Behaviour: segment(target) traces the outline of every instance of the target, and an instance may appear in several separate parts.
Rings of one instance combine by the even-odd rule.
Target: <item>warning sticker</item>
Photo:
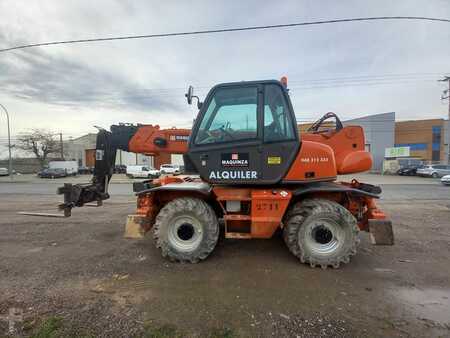
[[[277,165],[281,164],[281,157],[275,156],[271,156],[267,158],[267,163],[270,165]]]

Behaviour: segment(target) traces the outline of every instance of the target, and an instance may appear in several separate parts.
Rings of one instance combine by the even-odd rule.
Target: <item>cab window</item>
[[[242,87],[240,88],[220,88],[216,90],[211,99],[199,127],[195,141],[196,144],[207,144],[225,142],[229,142],[246,139],[255,139],[257,136],[257,87]]]
[[[295,140],[295,133],[291,117],[290,116],[287,104],[281,88],[279,86],[271,84],[265,86],[264,95],[264,142],[271,142],[291,140]]]

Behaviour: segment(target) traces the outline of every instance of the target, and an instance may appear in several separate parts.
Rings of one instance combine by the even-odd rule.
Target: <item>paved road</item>
[[[450,200],[450,186],[444,186],[433,181],[430,181],[430,184],[380,184],[383,190],[382,199],[385,200],[430,200],[434,199],[441,200]],[[57,187],[62,185],[64,181],[54,181],[47,184],[42,183],[38,184],[34,183],[0,183],[0,194],[27,194],[50,195],[55,195]],[[131,184],[113,184],[110,185],[110,192],[112,196],[117,195],[133,195]]]

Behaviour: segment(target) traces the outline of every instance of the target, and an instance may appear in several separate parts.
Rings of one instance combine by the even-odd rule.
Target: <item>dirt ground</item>
[[[50,210],[54,207],[55,196],[7,194],[0,197],[0,336],[8,334],[8,324],[13,317],[12,335],[44,337],[62,336],[229,337],[385,337],[450,337],[450,201],[380,201],[382,208],[389,213],[395,226],[396,243],[393,247],[372,246],[366,233],[362,234],[358,253],[349,264],[338,269],[314,269],[302,264],[287,251],[280,235],[268,240],[220,240],[216,250],[206,261],[195,265],[171,263],[162,258],[150,235],[145,240],[128,240],[123,238],[125,216],[135,210],[134,197],[118,196],[103,207],[78,209],[70,219],[42,218],[17,215],[19,210]],[[17,316],[7,314],[14,308]]]

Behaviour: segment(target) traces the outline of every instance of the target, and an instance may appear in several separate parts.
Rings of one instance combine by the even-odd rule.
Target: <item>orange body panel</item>
[[[303,133],[301,136],[303,141],[312,141],[327,145],[331,147],[334,153],[336,164],[336,169],[338,174],[347,174],[367,171],[371,169],[372,165],[372,157],[370,153],[365,150],[365,140],[363,128],[359,126],[348,126],[338,131],[333,130],[322,133]]]
[[[186,153],[188,149],[188,138],[190,134],[190,129],[179,129],[175,128],[169,129],[162,129],[157,125],[141,125],[138,129],[135,135],[131,139],[129,143],[129,150],[132,152],[150,155],[157,155],[162,152],[167,153],[178,154],[176,153],[182,154]],[[159,138],[166,140],[165,145],[159,145],[155,144],[155,140]]]
[[[260,189],[221,187],[214,187],[213,191],[222,208],[227,229],[234,229],[233,233],[247,233],[246,238],[270,238],[281,223],[292,196],[290,190],[280,189]],[[237,213],[227,212],[226,205],[227,201],[241,201],[241,210]]]
[[[281,223],[292,196],[291,192],[284,190],[252,190],[251,197],[252,195],[251,214],[251,232],[252,238],[270,238],[274,233]]]
[[[334,180],[337,173],[333,149],[328,145],[316,142],[304,140],[301,146],[300,151],[284,179],[284,181],[305,181],[328,180]]]

